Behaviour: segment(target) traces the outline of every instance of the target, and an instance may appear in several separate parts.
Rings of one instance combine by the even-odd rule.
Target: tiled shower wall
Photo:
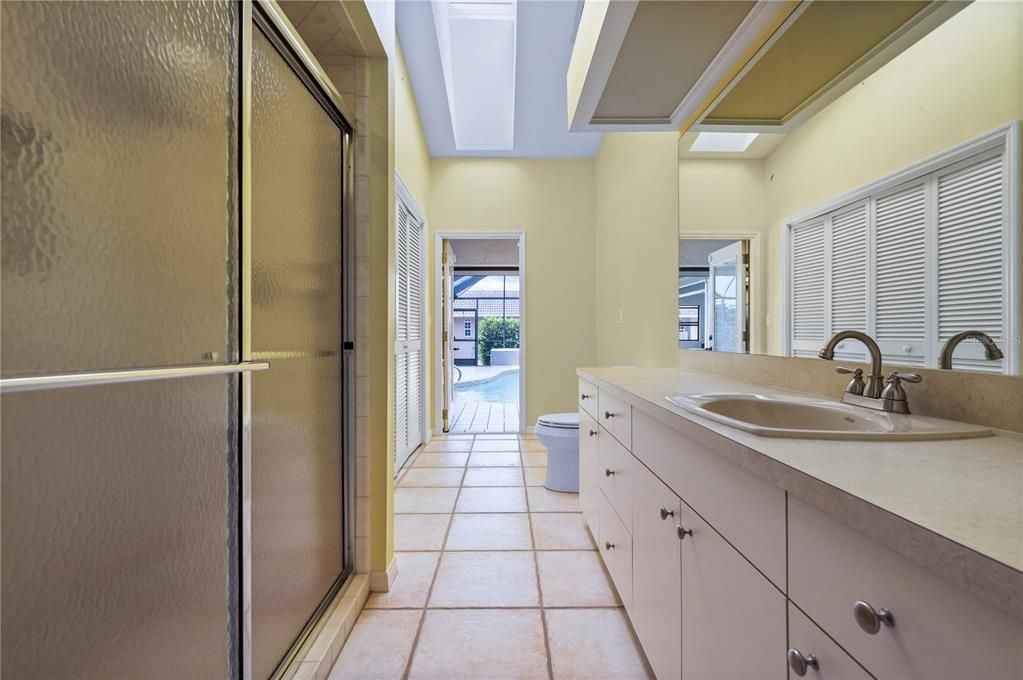
[[[371,297],[371,267],[372,245],[370,225],[370,174],[369,163],[370,141],[368,120],[370,95],[369,58],[344,56],[332,58],[324,68],[346,103],[354,103],[355,149],[354,197],[355,201],[355,318],[356,333],[355,344],[356,379],[355,392],[356,414],[355,432],[356,436],[355,492],[356,498],[355,569],[358,574],[371,572],[369,546],[371,533],[370,480],[370,415],[371,401],[370,390],[371,354],[374,348],[370,321]]]

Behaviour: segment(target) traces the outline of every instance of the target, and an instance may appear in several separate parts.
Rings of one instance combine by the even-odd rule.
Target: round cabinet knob
[[[787,655],[789,667],[796,676],[802,677],[806,675],[808,669],[819,670],[819,664],[816,658],[813,654],[805,655],[797,649],[789,648]]]
[[[609,468],[605,468],[605,475],[606,477],[610,477],[615,475],[615,471]]]
[[[605,550],[608,551],[615,549],[615,545],[609,542],[605,542]]]
[[[610,419],[614,417],[615,415],[614,413],[606,410],[604,415],[605,419]]]
[[[660,518],[663,520],[667,519],[669,517],[674,517],[676,513],[672,510],[670,511],[663,507],[659,511]]]
[[[857,601],[854,605],[853,612],[855,621],[864,632],[871,635],[877,634],[882,629],[882,624],[889,627],[894,627],[894,619],[892,614],[887,608],[882,608],[875,610],[873,606],[866,602],[862,601]]]
[[[589,435],[590,437],[594,437],[598,435],[598,431],[594,430],[589,430]]]
[[[686,536],[692,536],[694,532],[690,529],[684,529],[681,525],[677,525],[677,535],[680,540],[684,540]]]

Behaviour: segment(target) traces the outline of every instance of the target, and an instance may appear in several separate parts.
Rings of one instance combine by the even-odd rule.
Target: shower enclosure
[[[352,499],[349,354],[351,267],[347,267],[351,129],[338,99],[273,2],[0,2],[2,26],[0,219],[2,223],[0,311],[0,476],[2,480],[2,626],[0,670],[11,677],[268,677],[279,671],[352,569]]]

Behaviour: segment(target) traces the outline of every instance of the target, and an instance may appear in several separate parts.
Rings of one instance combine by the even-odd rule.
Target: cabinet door
[[[633,469],[641,464],[632,455],[605,427],[601,426],[599,430],[598,445],[600,465],[599,470],[599,486],[630,534],[632,530],[632,483]]]
[[[682,677],[696,680],[785,679],[787,675],[785,597],[773,585],[687,505],[682,503],[679,525],[691,533],[681,541],[682,591]]]
[[[596,421],[580,408],[579,446],[580,458],[580,504],[585,520],[589,526],[592,536],[596,539],[599,535],[599,498],[600,494],[599,483],[599,475],[603,473],[599,465],[598,446],[599,428]]]
[[[871,676],[817,626],[797,608],[789,602],[789,655],[799,655],[806,659],[812,656],[815,667],[809,667],[804,670],[804,676],[819,680],[868,680]],[[799,677],[800,666],[797,658],[791,669],[793,678]]]
[[[659,680],[681,678],[682,662],[681,646],[682,612],[680,546],[677,529],[681,508],[681,500],[651,472],[638,463],[633,478],[633,625],[653,670]]]
[[[633,576],[632,569],[632,538],[621,522],[608,500],[601,493],[600,498],[600,510],[598,548],[604,560],[622,603],[631,617],[633,608],[632,601]]]

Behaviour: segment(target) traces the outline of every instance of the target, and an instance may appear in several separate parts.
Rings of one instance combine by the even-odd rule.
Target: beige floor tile
[[[546,452],[546,448],[539,440],[533,439],[527,439],[520,442],[520,449],[523,451]]]
[[[455,513],[511,513],[527,511],[526,499],[523,487],[467,487],[462,489],[455,507]]]
[[[619,604],[619,599],[603,568],[597,551],[585,551],[571,551],[537,552],[539,575],[544,605],[551,607],[572,607],[615,606]]]
[[[399,487],[456,487],[460,486],[463,473],[463,468],[412,468],[407,471],[399,483]]]
[[[397,574],[388,593],[371,593],[365,607],[371,609],[406,608],[425,607],[429,591],[440,555],[440,552],[396,552]]]
[[[527,551],[519,552],[447,552],[442,557],[430,600],[430,607],[535,607],[539,605],[533,554]]]
[[[446,532],[450,519],[450,515],[421,514],[410,514],[406,515],[394,515],[395,528],[394,549],[398,551],[423,550],[438,550],[442,549]]]
[[[450,550],[532,550],[528,514],[492,513],[490,514],[459,514],[454,516],[445,548]]]
[[[535,467],[542,467],[547,465],[547,452],[524,451],[521,455],[524,466]]]
[[[526,486],[543,486],[544,484],[546,473],[546,467],[524,467],[525,479]]]
[[[500,487],[523,486],[523,475],[520,467],[492,467],[488,468],[468,468],[463,483],[463,487]]]
[[[357,621],[329,677],[330,680],[401,679],[404,673],[418,627],[421,611],[364,610]]]
[[[592,550],[596,547],[586,526],[582,513],[535,513],[532,518],[533,534],[536,550]]]
[[[474,453],[479,452],[518,452],[518,443],[515,439],[505,440],[481,440],[477,438],[473,445],[472,450]]]
[[[488,678],[546,679],[547,675],[546,651],[540,611],[536,609],[523,610],[431,610],[426,613],[415,656],[410,669],[410,678],[429,680],[440,678],[458,678],[468,680]]]
[[[414,467],[438,468],[451,467],[462,467],[466,465],[469,456],[469,452],[424,452],[418,455],[412,465]]]
[[[488,433],[476,435],[476,441],[502,440],[517,440],[517,435],[513,433],[505,433],[497,434]]]
[[[433,440],[424,447],[424,452],[467,452],[471,450],[473,442],[472,439],[444,439],[440,440]]]
[[[531,512],[580,512],[577,493],[552,492],[542,487],[527,487],[527,493]]]
[[[610,609],[553,609],[546,612],[549,642],[554,676],[555,680],[610,678],[617,680],[644,680],[650,677],[647,673],[642,654],[635,642],[622,608]]]
[[[458,488],[432,488],[402,487],[395,490],[394,499],[394,512],[398,514],[439,513],[449,513],[453,511],[458,492]]]
[[[473,452],[469,459],[469,467],[519,466],[521,462],[519,454],[515,452],[506,452],[502,453],[492,452],[485,452],[477,453]]]

